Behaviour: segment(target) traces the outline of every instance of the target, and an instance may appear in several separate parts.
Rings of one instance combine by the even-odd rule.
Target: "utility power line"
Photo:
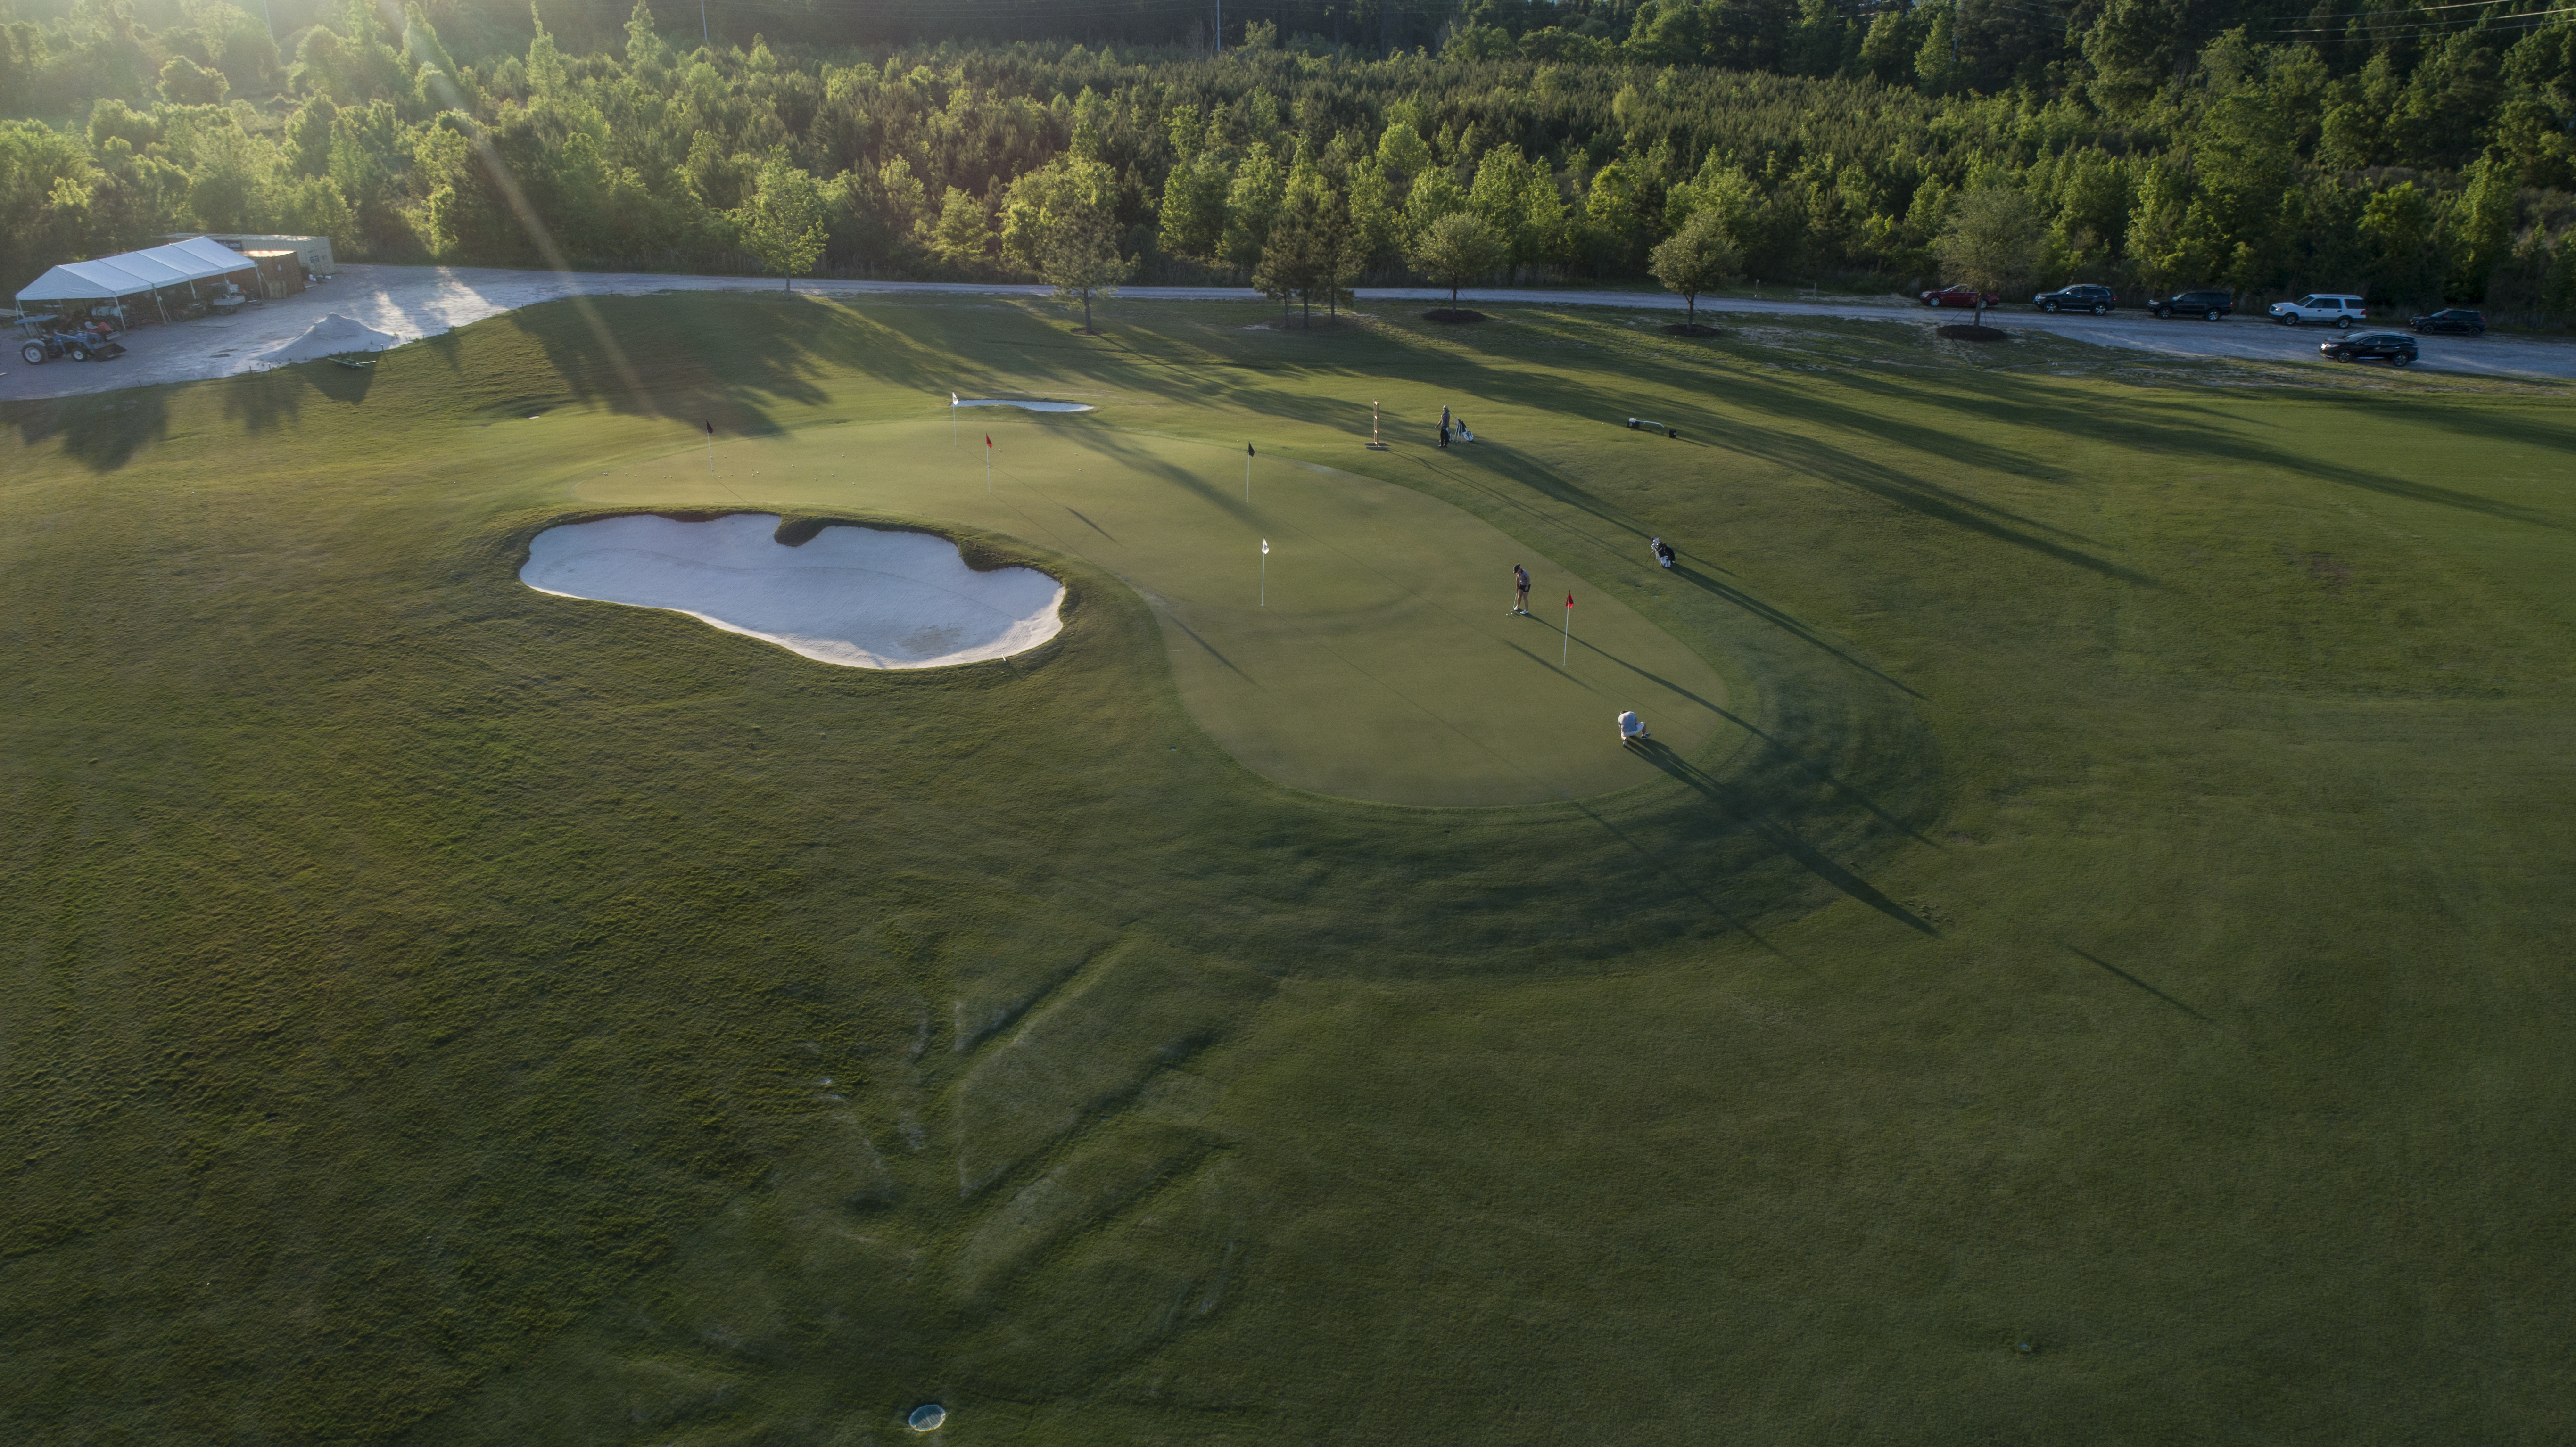
[[[2296,18],[2308,20],[2341,20],[2358,19],[2371,20],[2383,18],[2402,19],[2409,15],[2463,9],[2489,9],[2501,4],[2509,4],[2512,0],[2449,0],[2449,3],[2429,5],[2406,5],[2385,10],[2328,15],[2309,15]]]
[[[2301,28],[2283,27],[2273,33],[2284,35],[2364,36],[2370,38],[2385,38],[2417,33],[2467,33],[2486,25],[2506,32],[2541,28],[2550,19],[2576,14],[2576,6],[2514,13],[2502,16],[2479,16],[2462,23],[2460,19],[2414,23],[2399,22],[2382,25],[2356,24],[2345,26]],[[2496,22],[2530,20],[2533,24],[2501,25]]]

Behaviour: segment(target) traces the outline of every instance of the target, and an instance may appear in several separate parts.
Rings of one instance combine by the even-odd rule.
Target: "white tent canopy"
[[[108,300],[151,291],[158,284],[104,261],[66,263],[54,267],[16,294],[20,305],[81,300]]]
[[[74,301],[109,301],[255,270],[255,264],[246,257],[202,236],[137,251],[55,266],[16,294],[21,311],[30,305]]]

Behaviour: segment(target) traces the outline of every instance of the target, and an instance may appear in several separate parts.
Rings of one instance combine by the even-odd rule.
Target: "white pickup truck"
[[[2276,303],[2269,308],[2269,314],[2283,325],[2296,326],[2306,322],[2327,323],[2346,329],[2365,319],[2363,301],[2360,296],[2341,294],[2311,294],[2292,301]]]

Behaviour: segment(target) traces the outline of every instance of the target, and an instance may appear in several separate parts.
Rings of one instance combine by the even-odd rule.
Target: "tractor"
[[[30,318],[20,328],[25,339],[19,349],[21,356],[31,365],[40,365],[53,358],[67,356],[75,361],[104,360],[123,355],[127,349],[98,330],[65,326],[58,317]]]

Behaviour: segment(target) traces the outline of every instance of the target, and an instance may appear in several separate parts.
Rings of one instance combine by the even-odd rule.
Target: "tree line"
[[[183,229],[328,233],[349,258],[902,277],[1082,277],[1085,295],[1120,279],[1235,280],[1326,308],[1362,281],[1587,280],[1688,273],[1694,294],[1738,278],[1884,290],[1942,280],[1965,218],[2007,217],[2031,283],[2104,282],[2131,294],[2212,284],[2249,296],[2356,287],[2385,304],[2476,303],[2552,323],[2576,306],[2576,23],[2529,7],[2314,5],[2305,12],[2163,0],[1895,0],[1854,9],[1817,0],[1226,7],[1103,4],[1083,7],[1079,38],[1023,0],[810,6],[630,9],[439,0],[277,0],[265,15],[222,0],[79,0],[54,15],[0,22],[1,284]]]

